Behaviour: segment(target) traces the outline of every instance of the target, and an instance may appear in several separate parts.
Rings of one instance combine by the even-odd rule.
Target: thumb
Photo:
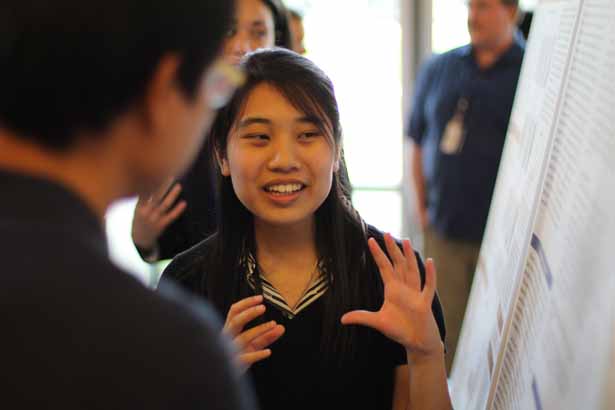
[[[376,313],[363,310],[357,310],[346,313],[342,317],[340,322],[344,325],[362,325],[367,326],[373,328],[377,328],[377,322],[378,322]]]

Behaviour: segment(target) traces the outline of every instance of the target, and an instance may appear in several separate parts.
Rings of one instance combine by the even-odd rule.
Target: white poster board
[[[537,6],[523,66],[482,249],[451,378],[451,392],[456,409],[591,409],[605,406],[613,343],[613,302],[615,294],[615,207],[615,0],[549,0]]]

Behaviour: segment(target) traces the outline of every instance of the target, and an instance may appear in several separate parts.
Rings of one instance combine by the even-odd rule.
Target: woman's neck
[[[309,275],[314,268],[318,258],[315,242],[315,227],[313,219],[305,223],[289,226],[276,226],[255,220],[255,236],[257,252],[256,258],[263,270],[269,274],[275,275],[284,271],[288,274]]]

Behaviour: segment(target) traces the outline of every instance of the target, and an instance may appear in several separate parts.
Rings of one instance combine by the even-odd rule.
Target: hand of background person
[[[143,197],[139,197],[134,213],[132,225],[132,237],[136,246],[144,250],[150,250],[154,249],[160,236],[165,229],[183,213],[186,207],[186,201],[181,201],[174,205],[182,189],[180,183],[174,183],[171,189],[168,188],[174,180],[168,180],[160,189],[151,196]]]
[[[231,306],[227,316],[223,331],[227,333],[234,341],[239,351],[238,360],[240,368],[244,370],[248,368],[253,364],[267,358],[271,355],[271,350],[267,348],[284,334],[285,328],[273,321],[261,324],[244,331],[244,327],[250,322],[263,314],[266,308],[263,303],[263,295],[257,295],[240,300]]]
[[[341,320],[344,325],[354,324],[367,326],[379,331],[386,336],[405,347],[410,357],[417,359],[432,357],[443,354],[443,347],[436,322],[431,308],[436,289],[436,274],[433,261],[429,258],[426,263],[426,274],[424,287],[421,291],[420,274],[415,255],[408,240],[403,240],[403,254],[390,234],[385,234],[385,245],[391,260],[386,255],[373,238],[369,239],[368,245],[380,271],[384,284],[384,303],[378,312],[370,312],[361,310],[349,312],[343,315]]]

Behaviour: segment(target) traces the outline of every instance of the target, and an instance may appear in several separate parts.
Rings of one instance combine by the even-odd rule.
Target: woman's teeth
[[[266,191],[271,193],[278,194],[284,194],[293,193],[299,191],[303,188],[303,184],[280,184],[278,185],[272,185],[265,188]]]

